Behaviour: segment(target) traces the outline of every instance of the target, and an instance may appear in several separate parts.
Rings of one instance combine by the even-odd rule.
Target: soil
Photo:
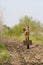
[[[9,61],[3,64],[4,65],[43,65],[43,45],[33,43],[33,44],[29,46],[31,48],[27,49],[27,45],[23,45],[23,41],[18,40],[13,38],[4,37],[3,39],[2,37],[2,40],[5,44],[6,48],[10,53],[10,57]]]

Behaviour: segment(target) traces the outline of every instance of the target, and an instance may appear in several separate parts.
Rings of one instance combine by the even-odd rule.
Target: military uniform
[[[29,40],[29,27],[26,27],[24,31],[24,35],[26,40]]]

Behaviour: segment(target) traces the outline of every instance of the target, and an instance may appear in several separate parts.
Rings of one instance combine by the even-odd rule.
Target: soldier
[[[25,26],[27,27],[23,29],[25,38],[27,40],[29,40],[29,26]]]
[[[27,27],[23,29],[25,38],[25,42],[24,43],[26,42],[27,44],[25,45],[27,45],[27,49],[29,49],[29,44],[27,42],[28,40],[29,42],[29,26],[25,26]],[[27,40],[27,41],[26,41],[26,40]]]

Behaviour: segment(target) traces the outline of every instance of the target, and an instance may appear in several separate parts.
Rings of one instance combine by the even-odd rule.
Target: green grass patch
[[[0,43],[0,64],[5,62],[9,60],[10,56],[10,54],[6,49],[4,44],[2,43]]]
[[[41,38],[43,37],[39,38],[41,37],[37,38],[34,36],[30,36],[30,40],[31,39],[33,43],[42,44],[43,44],[43,40]]]
[[[0,43],[0,49],[5,49],[5,44],[4,43]]]

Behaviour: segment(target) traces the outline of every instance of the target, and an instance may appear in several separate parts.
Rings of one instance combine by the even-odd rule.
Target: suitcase
[[[32,45],[32,40],[23,40],[23,44],[26,45]]]
[[[27,49],[29,49],[29,45],[32,45],[32,40],[23,40],[23,44],[27,46]]]

